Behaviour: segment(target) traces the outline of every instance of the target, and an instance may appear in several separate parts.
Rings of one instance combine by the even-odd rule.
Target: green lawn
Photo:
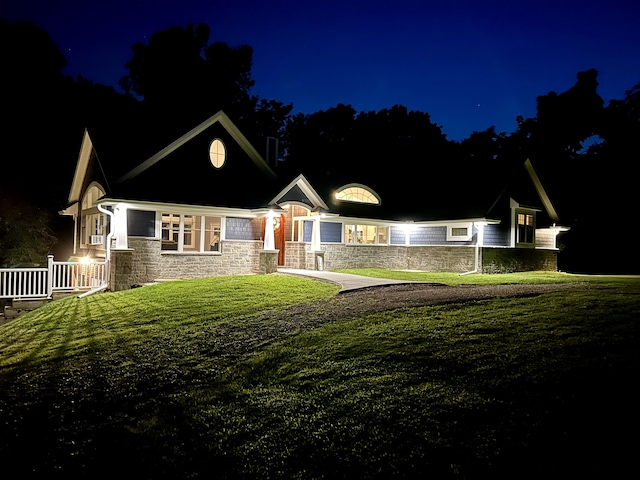
[[[382,478],[577,478],[581,476],[616,478],[636,463],[638,417],[635,389],[640,370],[639,351],[640,278],[589,277],[555,274],[441,276],[410,272],[411,278],[434,282],[577,282],[575,289],[535,296],[396,310],[363,317],[349,317],[311,329],[282,329],[284,321],[295,325],[296,319],[261,316],[296,304],[330,298],[338,292],[334,285],[286,275],[229,277],[168,283],[128,291],[62,299],[0,327],[0,453],[5,471],[15,470],[16,478],[84,478],[125,473],[135,478]],[[367,271],[376,276],[405,275],[401,272]]]
[[[336,270],[337,272],[354,274],[371,277],[408,281],[421,281],[441,283],[449,285],[461,285],[465,284],[476,285],[507,284],[532,284],[555,283],[572,283],[584,281],[609,283],[619,281],[635,280],[635,277],[623,276],[592,276],[543,271],[535,272],[517,273],[494,275],[496,274],[474,274],[462,275],[455,273],[439,273],[416,271],[365,268],[361,269],[346,269]]]

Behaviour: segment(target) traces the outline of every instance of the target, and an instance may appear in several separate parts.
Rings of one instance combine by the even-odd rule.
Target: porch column
[[[114,249],[119,250],[124,250],[128,249],[127,214],[127,208],[123,205],[119,204],[114,207],[113,216],[113,223],[111,231],[115,239],[115,245]]]
[[[271,251],[275,250],[274,227],[274,218],[273,213],[270,212],[266,217],[265,226],[264,251]]]
[[[320,215],[313,218],[311,241],[311,252],[317,252],[321,250],[320,227]]]

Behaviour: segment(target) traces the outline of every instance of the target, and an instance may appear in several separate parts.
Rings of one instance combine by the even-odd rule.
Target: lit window
[[[345,225],[345,230],[344,241],[348,244],[357,244],[384,245],[388,243],[388,229],[386,226],[364,225]]]
[[[162,250],[166,251],[189,252],[220,252],[221,217],[205,216],[185,215],[162,213]]]
[[[226,149],[224,143],[219,139],[214,139],[210,146],[209,154],[212,165],[216,168],[220,168],[224,165],[226,158]]]
[[[360,203],[373,204],[380,204],[380,199],[374,192],[362,186],[351,185],[342,188],[335,193],[336,200]]]
[[[535,222],[535,218],[533,213],[529,213],[517,212],[517,232],[516,230],[517,237],[516,242],[519,243],[534,244]]]

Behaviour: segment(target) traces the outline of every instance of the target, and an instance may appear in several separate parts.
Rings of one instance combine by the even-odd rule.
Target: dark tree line
[[[373,186],[386,178],[389,164],[409,181],[417,170],[436,172],[446,166],[481,169],[497,162],[506,164],[532,158],[564,223],[573,229],[562,238],[566,248],[560,256],[561,268],[577,271],[640,271],[637,258],[617,246],[623,243],[635,189],[633,167],[640,151],[640,84],[630,89],[624,99],[612,100],[607,106],[597,92],[597,71],[578,72],[575,85],[561,93],[550,92],[537,98],[537,110],[535,118],[518,117],[514,133],[496,132],[492,126],[459,142],[449,141],[439,125],[432,122],[429,114],[394,105],[379,111],[357,112],[348,104],[309,114],[292,114],[293,105],[251,95],[253,49],[246,45],[232,47],[222,42],[210,42],[210,28],[203,24],[169,28],[152,35],[147,44],[136,43],[126,64],[128,73],[120,82],[121,91],[80,78],[63,75],[66,60],[47,33],[31,23],[10,24],[0,18],[0,57],[4,74],[0,76],[0,91],[2,96],[3,144],[0,190],[0,265],[34,260],[52,249],[53,235],[62,223],[56,212],[65,207],[83,129],[135,131],[137,135],[180,135],[222,108],[258,148],[264,148],[266,137],[278,138],[282,175],[301,173],[356,178]],[[41,236],[24,226],[34,214]],[[41,239],[25,253],[26,237]]]

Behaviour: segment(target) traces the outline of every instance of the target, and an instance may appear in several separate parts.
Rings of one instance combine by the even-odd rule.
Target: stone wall
[[[463,273],[476,269],[475,259],[476,251],[474,246],[373,246],[334,244],[321,244],[324,255],[324,270],[331,270],[353,268],[380,268],[389,269]],[[478,250],[479,270],[483,273],[503,273],[540,270],[545,271],[557,271],[557,249],[524,249],[483,247]],[[286,248],[286,268],[316,269],[314,254],[308,251],[308,244],[288,242]]]
[[[300,242],[293,242],[289,241],[285,243],[285,267],[293,269],[313,269],[312,267],[313,263],[307,264],[307,255],[306,251],[308,248],[307,244]]]
[[[482,273],[494,274],[495,273],[509,273],[531,271],[557,271],[557,250],[501,248],[490,248],[484,247],[482,250]]]
[[[210,254],[194,253],[162,253],[160,239],[129,237],[129,250],[115,250],[111,251],[110,287],[113,291],[129,289],[135,286],[160,280],[198,278],[213,276],[233,275],[257,273],[260,268],[260,252],[264,243],[260,241],[224,241],[221,245],[221,253]]]
[[[462,246],[372,246],[324,244],[322,247],[325,252],[325,269],[330,270],[348,268],[381,268],[401,270],[418,270],[438,272],[453,272],[462,273],[473,269],[475,261],[475,248]]]

